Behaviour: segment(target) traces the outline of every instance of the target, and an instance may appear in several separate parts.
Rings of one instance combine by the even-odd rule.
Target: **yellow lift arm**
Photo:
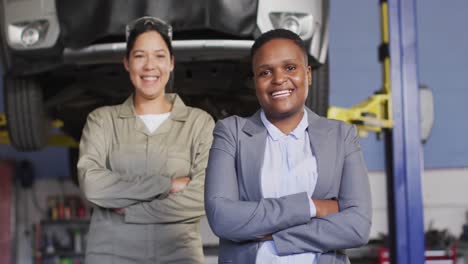
[[[364,101],[347,109],[338,107],[331,106],[328,111],[327,116],[328,118],[340,120],[357,125],[359,135],[362,137],[366,137],[369,131],[380,133],[385,128],[390,128],[393,126],[390,83],[390,65],[389,50],[388,46],[389,40],[388,9],[388,5],[386,1],[381,1],[380,10],[381,14],[381,33],[382,43],[379,49],[379,60],[382,64],[382,69],[383,87],[373,95]]]
[[[58,134],[53,134],[49,135],[48,144],[50,146],[68,147],[73,148],[78,148],[78,142],[71,137],[65,134],[61,133],[56,133]],[[6,127],[7,122],[5,113],[0,113],[0,144],[11,144]],[[59,128],[63,127],[63,122],[59,120],[55,120],[51,122],[51,128]]]

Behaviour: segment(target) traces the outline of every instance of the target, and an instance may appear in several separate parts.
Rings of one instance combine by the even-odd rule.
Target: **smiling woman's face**
[[[155,31],[148,31],[138,36],[128,57],[124,59],[125,68],[128,72],[135,89],[135,96],[147,100],[152,100],[164,95],[164,89],[169,79],[170,73],[174,69],[173,59],[169,52],[168,48],[160,34]]]
[[[289,117],[302,112],[308,93],[308,88],[311,83],[311,69],[308,65],[303,51],[293,41],[288,39],[279,38],[270,40],[258,49],[254,55],[252,63],[257,97],[259,102],[267,117],[274,119],[281,119]]]

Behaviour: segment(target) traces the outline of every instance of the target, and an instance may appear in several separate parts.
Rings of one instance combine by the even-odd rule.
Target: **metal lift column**
[[[389,231],[391,243],[390,248],[392,263],[405,264],[421,264],[425,262],[423,209],[421,180],[422,160],[422,147],[420,137],[418,76],[416,48],[417,44],[416,25],[416,11],[415,0],[381,0],[381,2],[388,2],[389,30],[389,48],[391,71],[392,111],[394,123],[393,130],[387,130],[386,137],[389,207]]]

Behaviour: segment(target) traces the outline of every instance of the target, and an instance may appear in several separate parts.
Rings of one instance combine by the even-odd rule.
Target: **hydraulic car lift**
[[[388,6],[390,37],[391,82],[392,92],[392,108],[394,127],[386,132],[387,161],[388,167],[389,222],[389,231],[392,240],[391,253],[393,262],[400,264],[425,263],[425,248],[422,191],[421,172],[423,168],[422,144],[420,136],[419,91],[417,60],[416,9],[416,0],[388,0]],[[385,1],[381,1],[385,6]]]
[[[390,256],[393,263],[404,264],[425,263],[425,249],[422,192],[421,190],[422,148],[420,135],[419,100],[416,45],[417,45],[415,0],[381,0],[381,29],[382,43],[379,49],[379,59],[382,64],[383,74],[383,85],[382,89],[365,101],[348,109],[333,107],[329,108],[328,117],[343,120],[357,125],[361,137],[366,135],[370,131],[384,134],[386,150],[388,206],[390,247]]]
[[[56,133],[49,135],[48,144],[50,146],[56,146],[74,148],[78,148],[78,142],[70,136],[62,133]],[[0,113],[0,144],[10,144],[10,141],[6,127],[7,123],[6,116],[4,113]],[[63,126],[63,122],[59,120],[55,120],[51,122],[51,127],[54,128],[59,129]]]

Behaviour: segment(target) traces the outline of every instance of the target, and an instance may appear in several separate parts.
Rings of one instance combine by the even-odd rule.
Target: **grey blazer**
[[[310,218],[307,193],[299,193],[278,198],[262,198],[260,177],[267,135],[267,131],[261,121],[259,112],[248,118],[230,117],[218,122],[214,130],[214,139],[209,158],[205,186],[205,207],[209,224],[216,235],[220,237],[219,263],[233,263],[244,264],[255,263],[257,250],[261,244],[258,239],[273,233],[273,239],[279,254],[284,255],[308,252],[317,252],[319,264],[332,263],[350,263],[341,250],[367,244],[371,225],[371,201],[368,177],[357,134],[354,127],[343,122],[320,117],[307,108],[308,114],[308,130],[312,150],[317,159],[318,167],[318,181],[312,197],[320,199],[338,199],[340,212],[321,218]]]

